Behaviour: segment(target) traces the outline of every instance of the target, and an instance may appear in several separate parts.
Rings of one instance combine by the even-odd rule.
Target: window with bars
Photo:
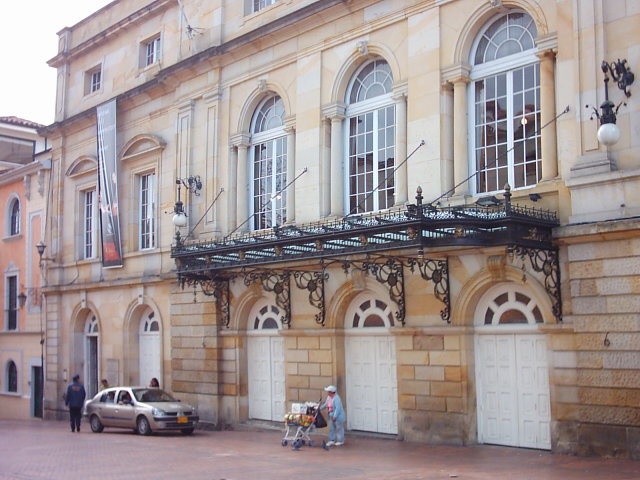
[[[395,131],[396,126],[395,107],[391,98],[393,81],[389,65],[385,60],[377,59],[362,67],[352,81],[348,94],[347,116],[348,120],[348,184],[347,189],[349,213],[367,212],[386,209],[394,205]]]
[[[140,250],[156,248],[155,223],[155,182],[156,184],[155,172],[139,176],[139,246]]]
[[[283,101],[279,96],[275,95],[265,100],[256,111],[252,122],[251,153],[252,166],[251,170],[252,180],[251,204],[254,230],[269,228],[286,223],[286,197],[287,193],[283,191],[287,183],[287,139],[284,130],[284,121],[285,111]]]
[[[471,94],[473,98],[473,133],[471,141],[476,194],[502,190],[507,182],[513,188],[534,186],[541,178],[540,93],[540,76],[538,59],[535,55],[535,38],[537,34],[534,22],[526,13],[513,12],[502,16],[492,22],[478,39],[474,55],[474,65],[470,74],[473,81]]]

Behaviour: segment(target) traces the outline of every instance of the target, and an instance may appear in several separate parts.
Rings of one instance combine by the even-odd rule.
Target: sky
[[[57,54],[58,40],[57,32],[67,26],[72,26],[113,0],[0,0],[0,116],[15,116],[46,125],[53,123],[55,106],[56,70],[48,66],[46,62]]]

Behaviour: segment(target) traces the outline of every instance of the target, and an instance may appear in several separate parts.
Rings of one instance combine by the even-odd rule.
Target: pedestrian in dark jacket
[[[65,399],[65,404],[69,407],[71,431],[80,433],[82,410],[86,394],[84,387],[79,381],[80,377],[79,374],[73,375],[73,381],[67,388]]]

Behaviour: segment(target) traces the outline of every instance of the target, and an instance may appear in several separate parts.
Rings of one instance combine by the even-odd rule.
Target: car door
[[[110,389],[103,392],[99,402],[93,402],[91,414],[96,413],[104,426],[114,426],[114,420],[116,405],[115,400],[117,391],[114,389]]]
[[[129,428],[135,428],[135,410],[133,396],[129,389],[122,389],[118,391],[116,403],[113,412],[113,426]]]

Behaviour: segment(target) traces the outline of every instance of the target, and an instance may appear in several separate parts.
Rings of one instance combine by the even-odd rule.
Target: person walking
[[[320,410],[326,409],[328,414],[329,430],[329,440],[326,444],[326,446],[340,446],[344,444],[344,423],[346,418],[341,399],[337,393],[337,388],[333,385],[329,385],[324,389],[328,394],[328,396],[324,403],[320,408]]]
[[[70,418],[71,432],[80,432],[82,414],[82,410],[86,394],[84,386],[79,382],[80,376],[78,373],[73,376],[73,382],[68,385],[65,397],[65,405],[69,406]]]

